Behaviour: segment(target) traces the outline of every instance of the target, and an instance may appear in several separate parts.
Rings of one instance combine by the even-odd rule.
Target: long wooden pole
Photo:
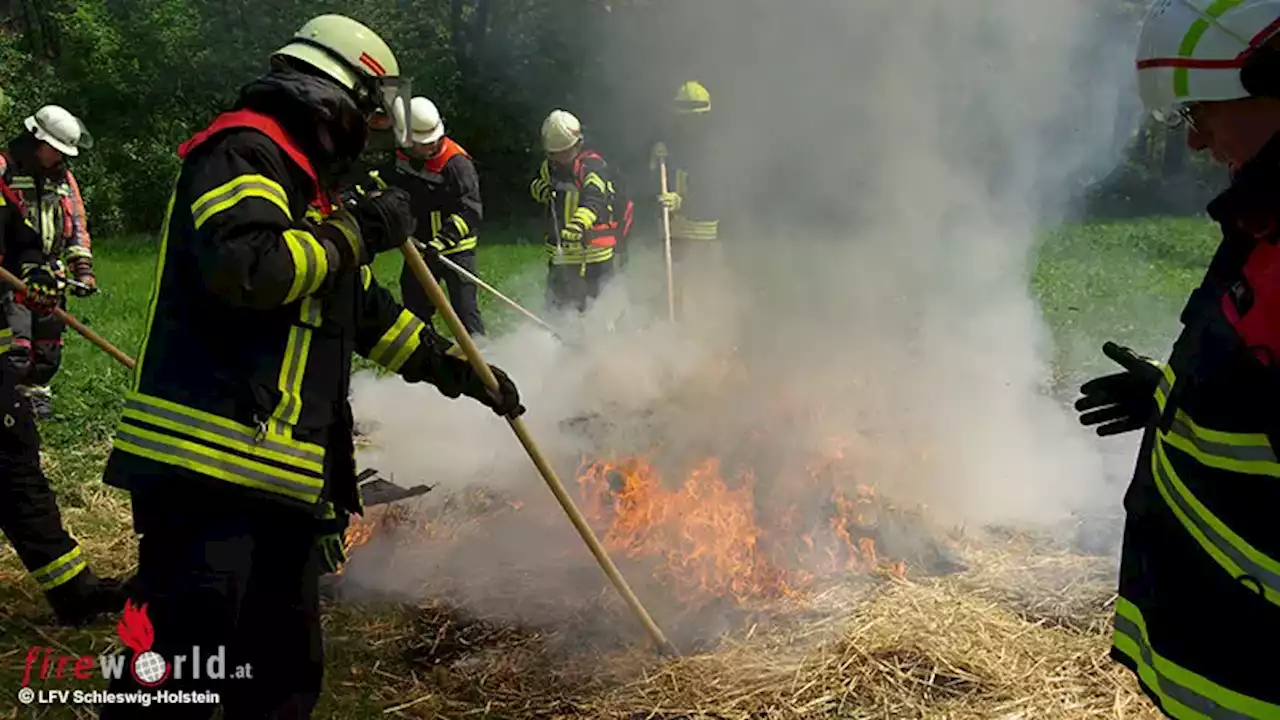
[[[664,204],[662,210],[664,241],[664,248],[668,293],[669,321],[675,323],[674,281],[672,247],[670,224],[670,209]],[[660,177],[661,191],[664,196],[668,193],[668,176],[665,149],[658,153],[658,159],[660,166]]]
[[[634,593],[593,532],[555,472],[531,437],[521,418],[507,417],[508,422],[545,481],[604,572],[662,652],[674,656],[679,653],[662,632]],[[434,305],[439,310],[473,368],[492,391],[497,392],[498,383],[489,366],[455,312],[439,284],[410,239],[401,248],[404,259]]]
[[[437,258],[445,265],[463,277],[489,292],[512,308],[520,313],[558,338],[553,327],[528,310],[487,283],[446,256],[441,255]]]
[[[131,370],[135,367],[136,361],[120,350],[76,318],[60,308],[55,308],[53,312],[57,317],[100,349]],[[0,266],[0,282],[6,283],[21,292],[27,292],[27,287],[23,281],[4,268]]]

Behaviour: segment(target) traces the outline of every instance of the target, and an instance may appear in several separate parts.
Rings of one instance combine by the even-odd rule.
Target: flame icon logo
[[[117,632],[122,642],[135,653],[130,666],[132,677],[141,685],[148,687],[156,687],[168,679],[171,668],[163,656],[151,650],[154,640],[154,630],[147,614],[147,604],[143,603],[140,607],[135,607],[131,601],[127,599],[122,618],[117,625]]]

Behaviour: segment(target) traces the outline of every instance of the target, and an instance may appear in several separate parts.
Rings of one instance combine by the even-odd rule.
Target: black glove
[[[359,201],[354,212],[361,229],[366,250],[371,256],[400,247],[414,233],[416,222],[411,210],[409,193],[401,188],[390,187],[384,190],[373,192]]]
[[[492,393],[479,375],[467,364],[467,372],[463,379],[462,394],[475,399],[491,409],[498,415],[514,419],[524,413],[525,409],[521,403],[518,390],[514,383],[503,370],[493,365],[488,366],[498,382],[499,389],[497,394]]]
[[[1100,436],[1116,435],[1142,428],[1155,417],[1157,409],[1154,393],[1164,374],[1154,360],[1136,354],[1130,349],[1108,341],[1103,347],[1104,354],[1125,368],[1125,372],[1095,378],[1083,384],[1080,389],[1083,397],[1076,401],[1075,409],[1081,413],[1079,420],[1083,426],[1099,425],[1095,432]]]
[[[334,517],[322,519],[317,530],[316,545],[322,572],[326,574],[338,572],[347,559],[345,544],[345,536],[349,523],[349,516],[345,511],[335,510]]]
[[[17,301],[30,308],[35,312],[44,315],[50,314],[65,301],[67,288],[64,270],[56,263],[43,264],[25,263],[21,269],[21,278],[27,287],[27,291],[16,295]]]

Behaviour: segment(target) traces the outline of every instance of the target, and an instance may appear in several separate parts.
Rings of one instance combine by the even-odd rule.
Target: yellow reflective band
[[[0,328],[0,354],[7,352],[12,348],[13,332],[11,328],[5,327],[7,328]]]
[[[671,218],[671,234],[673,238],[692,240],[718,240],[718,221],[698,221],[688,220],[678,215]]]
[[[369,266],[363,264],[360,268],[361,281],[362,286],[365,291],[369,290],[371,286],[373,277],[372,272]]]
[[[66,252],[67,256],[71,258],[82,258],[91,259],[92,255],[90,250],[78,245],[72,245],[67,247]]]
[[[478,239],[474,236],[461,240],[458,244],[452,248],[448,248],[440,251],[440,255],[449,255],[454,254],[468,250],[474,250],[478,244]]]
[[[31,572],[32,577],[38,584],[42,591],[48,591],[66,583],[75,577],[87,567],[87,563],[82,554],[81,547],[77,544],[73,549],[49,563]]]
[[[545,247],[546,252],[552,264],[557,266],[591,264],[609,261],[614,257],[614,248],[609,246],[595,246],[589,245],[585,247],[561,245],[559,254],[556,245],[548,243]]]
[[[1175,410],[1174,419],[1168,432],[1161,432],[1161,438],[1167,445],[1188,454],[1201,464],[1231,472],[1280,478],[1280,464],[1266,435],[1261,433],[1239,433],[1211,430],[1198,426],[1183,410]]]
[[[269,432],[284,438],[292,438],[292,429],[298,422],[302,406],[301,390],[314,329],[320,326],[321,320],[321,302],[312,297],[307,297],[302,301],[300,309],[300,324],[294,324],[290,330],[280,371],[278,382],[281,398],[273,414]]]
[[[583,187],[595,187],[607,195],[608,189],[604,181],[598,173],[594,172],[589,172],[584,178],[582,183]]]
[[[1280,605],[1280,563],[1259,551],[1224,524],[1197,499],[1178,477],[1166,453],[1164,440],[1158,437],[1152,456],[1153,474],[1157,488],[1167,504],[1183,526],[1203,548],[1231,577],[1274,604]]]
[[[424,322],[407,310],[402,310],[396,321],[380,338],[368,356],[369,360],[397,373],[421,343],[421,333],[425,327]]]
[[[460,237],[465,238],[470,235],[470,229],[468,224],[460,215],[454,214],[447,219],[452,222],[459,232]]]
[[[294,276],[292,284],[284,300],[285,305],[314,293],[321,287],[329,272],[327,255],[321,243],[310,233],[303,230],[291,229],[284,232],[283,239],[294,263]]]
[[[290,497],[311,504],[319,502],[324,483],[323,477],[291,472],[191,441],[151,431],[122,422],[116,436],[114,445],[117,449],[164,464],[180,467],[214,478],[240,485]]]
[[[309,472],[323,473],[324,461],[324,450],[320,445],[278,437],[264,437],[258,429],[163,399],[134,392],[126,400],[123,419],[146,423],[172,432],[181,433],[207,444],[258,457]]]
[[[374,170],[369,173],[369,177],[374,180],[377,189],[385,189],[389,187],[388,183],[384,180],[382,178],[379,170]]]
[[[246,198],[261,198],[275,205],[292,221],[292,217],[286,193],[278,183],[260,174],[250,174],[237,177],[201,195],[190,207],[195,229],[200,229],[205,222],[214,215],[230,208]]]
[[[596,213],[590,209],[585,207],[579,207],[573,214],[572,218],[585,228],[591,228],[596,224],[598,217]]]
[[[1176,380],[1175,374],[1169,365],[1165,364],[1160,366],[1163,376],[1162,380],[1158,382],[1155,392],[1155,398],[1159,414],[1163,414],[1167,402],[1168,396]]]
[[[155,320],[157,308],[162,288],[166,261],[170,228],[177,195],[175,190],[170,196],[162,226],[162,234],[153,277],[155,278],[148,304],[147,322],[140,350],[138,354],[133,372],[131,390],[136,392],[140,386],[143,366],[146,360],[148,345]]]
[[[1200,719],[1225,720],[1280,720],[1280,706],[1256,699],[1221,686],[1166,659],[1153,650],[1144,618],[1137,606],[1123,597],[1117,597],[1114,621],[1113,647],[1133,662],[1143,685],[1161,700],[1164,710],[1171,716],[1180,720]]]

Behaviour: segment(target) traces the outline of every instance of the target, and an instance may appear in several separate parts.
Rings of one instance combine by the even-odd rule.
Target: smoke
[[[554,318],[571,340],[563,344],[531,325],[489,343],[485,355],[515,377],[527,402],[530,432],[570,485],[579,457],[647,450],[674,473],[698,457],[771,457],[778,465],[834,436],[851,438],[864,481],[903,504],[924,504],[940,523],[978,526],[994,523],[1044,526],[1118,503],[1127,462],[1109,461],[1063,400],[1050,392],[1054,345],[1029,287],[1037,238],[1065,215],[1083,180],[1104,176],[1118,160],[1117,115],[1131,90],[1133,23],[1101,0],[1060,3],[990,0],[984,3],[797,0],[712,0],[615,8],[601,17],[596,37],[617,52],[609,83],[630,90],[610,105],[575,107],[592,136],[626,162],[640,201],[652,194],[642,171],[666,101],[685,79],[701,79],[714,96],[702,161],[713,170],[724,239],[723,257],[701,252],[681,283],[688,312],[675,328],[659,322],[666,313],[665,274],[652,227],[642,235],[623,276],[584,318]],[[473,402],[448,402],[432,388],[358,376],[353,394],[357,418],[377,420],[374,449],[360,459],[402,484],[441,483],[434,496],[480,483],[556,510],[531,463],[504,423]],[[448,557],[417,554],[396,572],[401,581],[508,565],[536,573],[547,569],[551,545],[579,543],[572,533],[496,527]],[[467,602],[494,598],[493,586],[461,582]]]

